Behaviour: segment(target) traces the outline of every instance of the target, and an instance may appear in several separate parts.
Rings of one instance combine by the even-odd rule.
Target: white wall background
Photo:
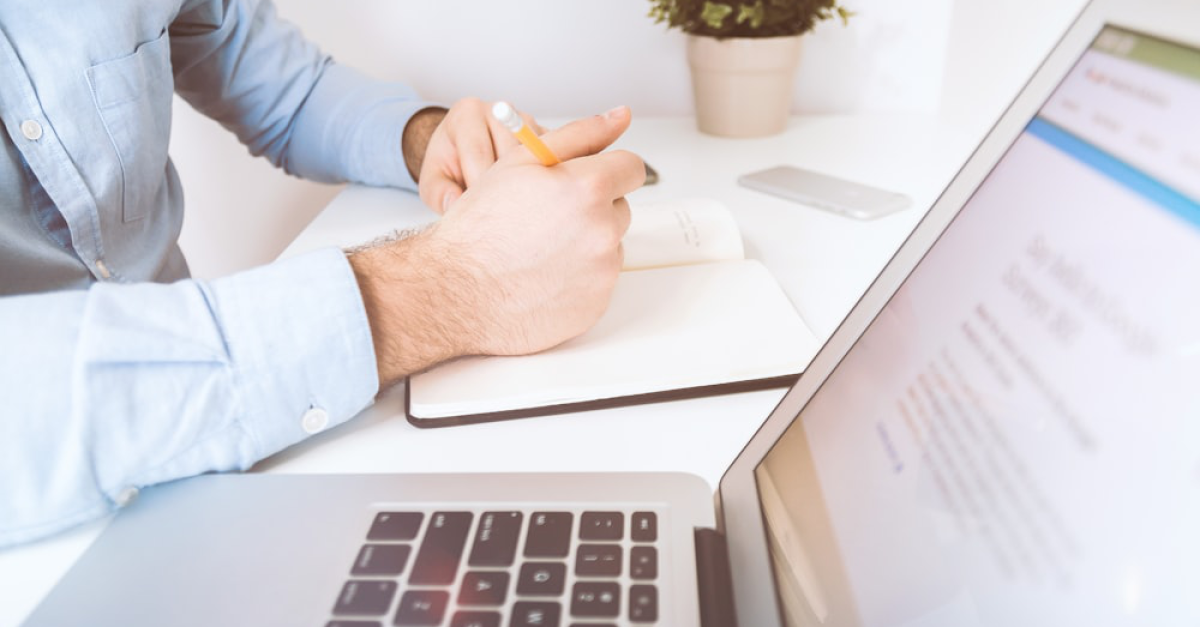
[[[649,20],[647,0],[437,0],[277,0],[280,13],[341,61],[379,78],[406,81],[429,99],[449,103],[465,96],[509,100],[542,119],[563,119],[602,111],[620,103],[630,105],[637,117],[690,114],[692,107],[683,36]],[[1084,4],[1081,0],[843,0],[858,13],[848,28],[827,21],[808,37],[798,78],[793,109],[800,113],[914,109],[938,112],[981,137]],[[272,260],[339,189],[293,179],[251,157],[230,135],[177,99],[171,151],[183,179],[188,208],[181,242],[197,277],[215,277]]]

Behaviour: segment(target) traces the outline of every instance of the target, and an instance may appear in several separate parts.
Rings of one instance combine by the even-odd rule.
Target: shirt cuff
[[[328,247],[211,283],[212,303],[223,323],[231,359],[244,392],[241,425],[248,437],[250,450],[243,450],[241,465],[245,467],[309,436],[344,422],[372,403],[378,389],[378,375],[370,327],[356,278],[342,251]]]
[[[419,99],[411,87],[398,83],[373,80],[346,66],[330,63],[324,70],[298,117],[293,142],[296,146],[320,146],[319,150],[294,150],[289,160],[288,171],[311,179],[334,182],[350,182],[415,190],[417,186],[405,163],[401,146],[403,132],[409,121],[418,111],[440,105]]]

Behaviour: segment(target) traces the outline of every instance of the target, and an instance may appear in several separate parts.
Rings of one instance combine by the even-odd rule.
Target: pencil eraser
[[[512,132],[518,131],[522,125],[522,120],[513,108],[507,102],[499,101],[492,106],[492,113],[494,117]]]

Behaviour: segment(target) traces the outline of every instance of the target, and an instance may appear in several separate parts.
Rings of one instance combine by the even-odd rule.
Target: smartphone
[[[911,205],[911,201],[906,195],[877,188],[813,171],[790,166],[779,166],[743,175],[737,180],[740,185],[810,206],[863,220],[872,219],[902,210]]]

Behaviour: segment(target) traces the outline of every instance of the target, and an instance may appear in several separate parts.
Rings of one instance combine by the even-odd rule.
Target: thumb
[[[422,172],[419,181],[418,188],[419,196],[426,205],[441,215],[463,192],[463,188],[452,174],[445,172],[438,168],[431,167]]]
[[[541,137],[559,159],[564,161],[580,157],[597,154],[613,143],[629,126],[631,119],[630,109],[626,106],[619,106],[603,114],[575,120]]]

